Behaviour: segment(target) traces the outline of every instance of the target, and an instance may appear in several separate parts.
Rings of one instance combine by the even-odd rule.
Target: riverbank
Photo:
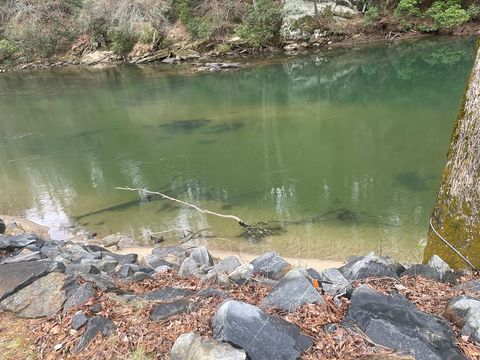
[[[429,264],[404,266],[389,258],[370,255],[353,258],[341,267],[324,269],[297,266],[271,251],[250,261],[233,256],[216,259],[205,247],[192,244],[166,247],[159,246],[142,256],[132,253],[118,254],[96,245],[75,242],[45,241],[34,235],[20,234],[16,236],[0,235],[0,344],[2,360],[26,358],[107,359],[201,359],[244,359],[260,360],[281,358],[324,359],[419,359],[435,358],[474,359],[480,354],[479,329],[474,313],[480,308],[478,297],[480,275],[466,271],[454,272],[439,257],[433,257]]]

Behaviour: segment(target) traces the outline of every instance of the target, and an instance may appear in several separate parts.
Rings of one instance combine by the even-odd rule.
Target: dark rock
[[[166,287],[160,289],[145,293],[139,296],[141,299],[149,301],[163,301],[163,302],[176,300],[187,297],[191,296],[195,293],[192,290],[183,288]]]
[[[237,257],[235,256],[228,256],[222,260],[217,264],[216,264],[210,272],[222,273],[229,274],[239,267],[241,264]]]
[[[4,234],[6,229],[6,226],[3,220],[1,218],[0,221],[0,234]]]
[[[254,266],[252,264],[248,263],[244,263],[232,272],[233,273],[228,274],[228,278],[232,281],[239,285],[243,285],[249,282],[251,279],[253,275]]]
[[[480,279],[475,279],[477,280],[471,280],[466,282],[462,284],[460,284],[454,287],[455,290],[467,290],[476,292],[480,292]]]
[[[95,303],[91,305],[89,309],[91,312],[96,314],[101,312],[102,311],[102,307],[100,303]]]
[[[170,360],[246,360],[247,358],[244,350],[237,349],[228,344],[219,342],[211,339],[201,337],[193,333],[187,333],[179,336],[173,346],[170,355]]]
[[[145,267],[135,264],[123,264],[118,266],[116,272],[117,276],[121,278],[125,278],[132,277],[135,273],[140,272],[147,274],[151,274],[155,271],[151,268],[147,267]]]
[[[326,294],[333,296],[344,296],[350,297],[352,292],[353,292],[353,288],[350,283],[342,274],[339,270],[332,268],[334,269],[327,269],[321,272],[320,276],[318,280],[321,282],[322,288]]]
[[[18,316],[24,318],[37,318],[50,316],[61,310],[62,306],[65,301],[65,294],[63,290],[65,282],[65,274],[53,272],[38,279],[29,285],[17,291],[13,294],[3,299],[0,303],[0,309],[14,313]]]
[[[292,269],[292,266],[275,252],[269,252],[252,261],[252,265],[254,266],[254,272],[274,280],[280,280],[287,273]]]
[[[205,246],[200,246],[192,250],[189,256],[200,268],[204,269],[213,266],[213,259],[212,257]]]
[[[110,251],[101,246],[93,244],[86,244],[85,247],[89,252],[97,252],[102,253],[100,254],[107,253],[105,254],[112,253]]]
[[[67,264],[66,267],[65,274],[68,275],[73,275],[77,273],[90,274],[99,274],[101,273],[99,269],[92,265],[86,264]]]
[[[118,262],[114,260],[104,259],[84,259],[80,261],[80,264],[89,265],[95,266],[97,268],[101,271],[108,273],[115,271],[115,269],[119,263]]]
[[[27,252],[23,251],[18,254],[17,255],[5,258],[1,263],[2,264],[14,263],[28,261],[33,261],[40,260],[44,258],[40,251],[30,252],[32,251],[27,250]]]
[[[168,262],[169,263],[174,264],[178,267],[180,266],[187,256],[187,251],[185,248],[178,246],[168,246],[166,247],[157,247],[152,250],[152,255],[156,256],[157,258]]]
[[[143,280],[152,278],[152,276],[147,273],[140,271],[138,271],[134,273],[132,277],[131,276],[132,281],[141,281]]]
[[[251,360],[277,359],[298,359],[313,343],[313,339],[303,334],[298,327],[277,316],[270,315],[256,307],[242,302],[231,300],[227,300],[220,307],[214,316],[212,321],[212,325],[215,339],[219,341],[227,342],[237,347],[244,349]]]
[[[397,272],[395,271],[397,267],[391,263],[388,259],[376,256],[372,253],[365,256],[353,258],[347,262],[348,263],[338,269],[348,281],[358,280],[370,277],[385,277],[398,278]]]
[[[456,345],[455,337],[447,322],[444,320],[425,313],[417,309],[415,305],[405,298],[398,295],[389,296],[378,293],[366,285],[362,285],[353,292],[349,310],[344,320],[345,325],[349,326],[353,321],[373,342],[392,349],[412,354],[418,360],[440,360],[444,359],[455,360],[466,359]]]
[[[101,251],[102,259],[107,260],[113,260],[120,264],[133,264],[137,263],[138,258],[138,254],[125,254],[125,255],[113,253],[108,251],[103,251],[102,253]]]
[[[414,265],[413,265],[402,273],[401,276],[420,276],[426,278],[432,279],[439,282],[442,281],[442,277],[440,273],[434,268],[433,268],[428,265],[420,264],[416,264]]]
[[[317,290],[313,286],[310,281],[306,279],[307,274],[304,270],[298,269],[293,269],[282,278],[279,282],[270,292],[260,305],[263,307],[274,307],[291,312],[299,308],[301,305],[315,303],[324,303],[323,299]]]
[[[161,303],[153,307],[151,311],[150,316],[151,320],[158,321],[167,319],[175,315],[180,314],[184,314],[190,312],[193,307],[193,303],[188,300],[184,299],[180,299],[172,302],[166,303]]]
[[[142,265],[151,267],[151,268],[155,269],[161,266],[167,266],[171,268],[177,267],[176,266],[176,264],[167,261],[154,255],[146,255],[142,258],[141,263]]]
[[[93,340],[95,336],[99,333],[106,337],[110,335],[114,330],[115,326],[111,320],[107,318],[98,316],[92,318],[88,321],[86,331],[80,339],[76,347],[76,351],[78,352],[82,350]]]
[[[77,311],[72,317],[72,329],[77,330],[87,323],[88,319],[84,312],[80,311]]]
[[[204,288],[196,293],[194,296],[197,297],[207,298],[211,297],[222,298],[227,298],[228,296],[229,295],[225,292],[217,289],[211,288]]]
[[[22,248],[36,243],[38,239],[37,237],[33,235],[24,234],[20,234],[14,236],[0,235],[0,250],[10,250],[18,248]]]
[[[64,272],[65,266],[61,263],[48,260],[40,260],[36,261],[23,262],[0,265],[0,300],[1,300],[15,292],[31,284],[36,280],[52,272]]]
[[[95,296],[95,292],[92,285],[90,283],[86,283],[77,287],[69,296],[64,306],[64,310],[67,311],[74,306],[81,306],[85,304],[89,299]]]
[[[443,316],[461,328],[461,334],[468,337],[472,340],[478,343],[480,342],[480,299],[463,296],[454,298],[450,302]]]
[[[107,275],[103,274],[92,274],[76,273],[74,276],[75,279],[81,279],[85,281],[90,282],[94,285],[95,288],[101,291],[116,291],[117,287],[115,283],[112,278]]]

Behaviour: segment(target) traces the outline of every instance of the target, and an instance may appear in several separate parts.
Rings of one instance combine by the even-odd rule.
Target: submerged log
[[[432,255],[436,254],[440,256],[453,268],[480,268],[480,52],[477,46],[476,60],[468,82],[461,109],[456,122],[438,195],[436,204],[433,211],[427,244],[424,254],[424,261],[428,261]]]

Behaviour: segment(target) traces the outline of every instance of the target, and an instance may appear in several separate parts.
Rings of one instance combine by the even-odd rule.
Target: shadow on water
[[[429,190],[427,183],[428,178],[413,172],[407,172],[396,175],[395,180],[402,185],[411,191],[417,192]]]
[[[191,120],[184,120],[172,121],[164,124],[160,124],[159,127],[160,127],[170,134],[189,133],[193,132],[198,129],[202,127],[207,125],[211,120],[207,119],[193,119]]]
[[[204,130],[205,133],[214,134],[219,134],[227,132],[239,130],[245,126],[245,124],[241,122],[237,122],[232,124],[227,124],[229,123],[215,125]]]

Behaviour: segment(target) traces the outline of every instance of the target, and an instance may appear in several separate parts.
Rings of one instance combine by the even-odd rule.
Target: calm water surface
[[[43,224],[68,223],[72,221],[100,234],[125,231],[141,239],[145,234],[176,228],[192,231],[207,229],[218,238],[210,244],[219,248],[257,253],[272,248],[287,256],[314,257],[340,260],[351,254],[361,254],[372,250],[407,260],[418,260],[445,159],[451,132],[473,57],[473,40],[454,39],[437,41],[426,40],[395,46],[333,51],[232,72],[189,75],[168,74],[161,68],[120,67],[104,69],[78,69],[2,74],[0,78],[0,213],[21,214]],[[162,200],[114,190],[123,185],[159,190],[176,197],[223,213],[234,213],[249,222],[279,221],[286,230],[281,234],[255,243],[239,237],[240,230],[236,222],[209,217]]]

